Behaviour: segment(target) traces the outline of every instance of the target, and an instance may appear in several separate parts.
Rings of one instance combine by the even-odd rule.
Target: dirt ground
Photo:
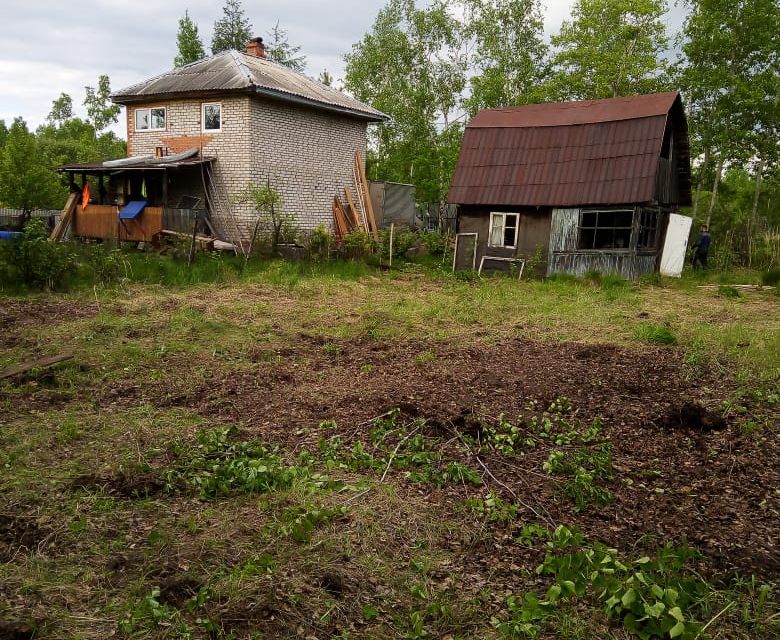
[[[710,571],[724,579],[729,575],[754,573],[770,580],[780,575],[780,546],[776,516],[780,500],[773,488],[780,486],[780,467],[775,436],[747,437],[734,420],[721,418],[720,401],[727,396],[731,382],[706,371],[692,372],[683,365],[680,351],[673,348],[626,349],[608,345],[543,343],[520,339],[468,346],[437,342],[356,340],[331,342],[301,334],[284,349],[260,349],[249,355],[256,365],[251,372],[210,368],[205,380],[193,386],[185,363],[172,363],[163,383],[130,390],[124,384],[107,389],[98,402],[107,409],[140,402],[162,407],[189,407],[210,420],[240,424],[247,433],[294,451],[306,446],[314,451],[321,433],[316,427],[324,419],[334,419],[349,440],[366,439],[372,419],[398,406],[406,416],[425,418],[432,431],[461,428],[468,419],[494,420],[502,413],[510,420],[526,413],[531,400],[544,407],[565,396],[573,406],[572,416],[586,423],[601,417],[606,437],[612,442],[615,467],[621,480],[609,485],[616,499],[604,508],[574,515],[569,505],[556,499],[550,478],[526,470],[539,470],[548,452],[527,454],[521,466],[508,464],[498,456],[487,462],[496,480],[485,480],[509,499],[508,488],[545,512],[551,521],[575,524],[589,534],[619,548],[649,533],[658,540],[688,541],[716,562]],[[533,512],[522,514],[533,521]]]
[[[410,540],[430,531],[439,561],[426,578],[460,602],[492,595],[481,603],[491,612],[503,606],[508,595],[533,589],[543,552],[514,543],[522,524],[577,526],[589,540],[600,541],[634,557],[668,543],[687,543],[704,554],[696,569],[711,583],[727,585],[738,575],[775,583],[780,575],[780,443],[775,429],[746,430],[742,418],[725,404],[738,387],[728,368],[686,365],[683,347],[615,346],[606,334],[602,344],[509,338],[476,329],[466,338],[442,340],[353,337],[338,340],[296,331],[268,343],[258,341],[228,360],[209,348],[160,356],[154,381],[133,372],[102,372],[93,352],[71,364],[72,372],[57,368],[0,385],[0,426],[23,414],[36,420],[50,412],[88,408],[108,425],[142,406],[159,413],[183,409],[209,425],[238,425],[241,439],[259,439],[295,456],[305,449],[315,452],[322,437],[338,433],[347,445],[369,441],[374,419],[398,408],[405,420],[422,420],[421,433],[435,440],[447,460],[458,460],[479,472],[485,486],[429,487],[406,479],[401,471],[389,468],[386,483],[393,485],[394,501],[377,494],[364,506],[358,498],[350,506],[373,511],[360,517],[347,515],[328,526],[343,548],[324,545],[271,575],[255,577],[253,592],[205,604],[212,618],[241,637],[259,629],[271,637],[333,637],[349,628],[358,637],[382,637],[363,633],[359,604],[396,598],[399,585],[366,569],[351,553],[379,554],[355,523],[375,525],[384,553],[398,549],[399,571],[408,569]],[[58,629],[49,637],[65,637],[91,625],[92,607],[138,583],[157,585],[161,604],[184,609],[209,581],[203,560],[232,568],[235,550],[211,545],[227,531],[241,540],[257,535],[256,505],[240,502],[207,507],[193,498],[166,495],[158,472],[172,456],[165,450],[149,469],[91,469],[53,482],[50,492],[26,503],[10,492],[0,500],[0,563],[19,566],[39,553],[65,563],[89,555],[84,572],[94,574],[90,597],[63,596],[63,609],[79,609],[70,627],[56,627],[43,596],[34,590],[12,594],[0,586],[16,614],[4,622],[0,605],[0,639],[42,637],[32,627]],[[512,423],[536,415],[561,397],[572,404],[566,419],[587,424],[600,418],[603,438],[611,443],[614,474],[605,485],[614,498],[607,506],[576,512],[552,476],[541,470],[550,448],[529,449],[512,458],[484,448],[478,455],[459,446],[459,434],[474,433],[503,416]],[[0,309],[0,346],[39,348],[30,326],[91,319],[99,313],[99,306],[67,301],[11,301]],[[68,541],[48,501],[77,500],[90,495],[122,505],[116,514],[96,515],[93,534],[110,553],[94,557],[95,539]],[[519,508],[518,519],[510,524],[459,524],[465,499],[484,494],[487,487]],[[215,520],[193,540],[180,528],[177,540],[149,555],[149,538],[168,514],[189,523],[216,509]],[[340,603],[326,623],[289,596],[328,599]],[[154,332],[131,327],[115,340],[139,345]],[[95,628],[111,634],[118,621],[94,619]],[[90,447],[88,435],[84,443],[64,446],[61,455],[67,462],[76,446]],[[62,384],[67,375],[79,375],[79,384]]]

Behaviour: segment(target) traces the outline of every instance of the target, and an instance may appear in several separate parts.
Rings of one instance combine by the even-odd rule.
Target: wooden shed
[[[541,252],[547,274],[565,272],[580,275],[595,270],[631,279],[657,270],[669,214],[692,201],[687,124],[679,92],[610,99],[483,110],[468,125],[447,201],[459,206],[455,268],[507,268]]]

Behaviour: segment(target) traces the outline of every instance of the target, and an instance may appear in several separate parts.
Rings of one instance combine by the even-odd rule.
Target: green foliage
[[[777,286],[780,282],[780,269],[771,269],[766,271],[761,274],[761,281],[764,286]]]
[[[354,230],[347,234],[344,239],[342,246],[343,255],[348,259],[355,260],[362,260],[375,253],[377,246],[371,235],[361,230]]]
[[[516,517],[519,509],[516,505],[506,502],[499,496],[490,490],[485,498],[471,498],[466,501],[466,505],[475,513],[489,522],[512,522]]]
[[[235,441],[236,429],[231,428],[203,432],[199,434],[197,447],[193,448],[181,442],[177,443],[174,448],[177,458],[175,464],[163,474],[165,485],[171,491],[181,488],[193,490],[203,499],[210,499],[222,496],[243,493],[263,493],[290,487],[297,478],[308,477],[308,469],[285,466],[277,449],[255,442]]]
[[[668,43],[663,17],[667,10],[666,0],[578,0],[573,7],[571,19],[564,22],[559,33],[550,39],[557,49],[553,61],[554,71],[552,90],[557,99],[596,99],[654,92],[664,87],[667,65],[662,56],[667,49]]]
[[[252,36],[252,25],[245,15],[241,0],[225,0],[222,10],[223,14],[221,18],[217,19],[214,24],[211,46],[212,53],[216,54],[229,49],[243,51],[246,45]]]
[[[121,249],[112,249],[105,245],[89,245],[80,251],[80,257],[85,261],[87,269],[91,272],[90,279],[104,286],[112,284],[128,278],[130,265]]]
[[[359,99],[390,115],[392,119],[381,127],[371,131],[373,151],[368,159],[368,172],[371,177],[416,184],[418,199],[436,201],[443,199],[455,163],[462,129],[457,125],[441,130],[438,124],[442,120],[449,124],[466,81],[464,64],[457,53],[459,44],[458,23],[448,10],[448,3],[434,3],[424,8],[418,8],[414,0],[391,0],[379,13],[370,32],[346,56],[345,87]]]
[[[119,622],[119,630],[124,633],[131,633],[165,625],[175,616],[176,610],[172,607],[160,602],[160,588],[154,588],[149,594],[136,603],[135,607]]]
[[[306,238],[305,245],[309,259],[317,263],[325,261],[329,259],[334,245],[334,238],[327,227],[320,223]]]
[[[400,257],[406,254],[406,252],[416,246],[419,241],[419,234],[407,227],[395,226],[393,236],[393,257]],[[388,256],[390,249],[390,229],[383,229],[379,231],[379,244],[382,256]]]
[[[48,162],[41,144],[34,134],[28,131],[27,126],[22,118],[15,118],[7,134],[0,156],[0,204],[7,207],[20,209],[27,213],[36,208],[52,208],[61,206],[59,186],[57,178]]]
[[[52,290],[62,288],[75,270],[76,265],[74,253],[69,245],[49,241],[48,229],[40,219],[34,218],[26,223],[23,239],[0,242],[0,282],[14,287],[21,284],[31,288]]]
[[[473,42],[474,72],[470,78],[470,94],[464,101],[466,110],[474,115],[479,109],[521,105],[540,101],[544,98],[542,87],[548,71],[547,48],[543,38],[544,23],[541,6],[538,0],[471,0],[465,3],[469,13],[464,32]]]
[[[634,334],[636,338],[649,344],[662,345],[671,345],[676,344],[677,338],[667,326],[650,323],[642,323],[636,327]]]
[[[741,296],[739,290],[732,286],[724,285],[718,286],[718,296],[725,298],[740,298]]]
[[[346,506],[335,507],[300,505],[287,510],[283,513],[280,520],[275,527],[275,533],[290,538],[299,543],[305,543],[310,542],[314,531],[319,527],[332,521],[344,517],[348,511]]]
[[[241,196],[241,201],[249,203],[258,214],[253,233],[252,243],[267,244],[273,252],[281,242],[295,242],[298,230],[292,218],[284,214],[282,210],[282,198],[280,193],[271,186],[269,178],[264,185],[248,184]]]
[[[101,132],[110,125],[117,122],[121,111],[120,105],[113,103],[110,98],[111,94],[110,82],[108,75],[103,74],[98,77],[98,84],[97,88],[89,86],[85,87],[86,95],[83,103],[86,108],[88,117],[88,121],[94,128],[97,133]]]
[[[548,473],[566,478],[562,488],[563,492],[575,503],[575,511],[582,511],[591,503],[601,507],[612,501],[612,493],[595,483],[612,477],[612,467],[611,444],[603,443],[590,448],[574,450],[553,450],[542,468]]]
[[[442,233],[438,232],[424,232],[420,234],[420,239],[429,254],[435,256],[440,256],[444,254],[446,249],[447,238]]]
[[[177,54],[174,60],[175,67],[180,67],[200,60],[205,57],[205,52],[203,44],[199,34],[197,24],[190,18],[188,10],[185,10],[185,15],[179,19],[177,37]]]
[[[678,638],[692,640],[702,628],[694,617],[703,597],[709,590],[706,584],[685,566],[696,554],[687,547],[677,548],[667,546],[659,550],[655,558],[644,556],[632,562],[621,560],[617,551],[599,543],[587,544],[578,530],[560,526],[547,536],[545,559],[536,572],[554,579],[543,598],[529,592],[522,598],[510,597],[507,603],[510,620],[496,623],[498,630],[510,637],[536,637],[539,625],[552,615],[563,603],[581,598],[599,601],[609,617],[620,621],[629,632],[645,640],[656,638]]]
[[[281,28],[278,20],[269,33],[270,37],[266,43],[266,54],[268,58],[280,64],[300,73],[304,72],[306,68],[306,57],[299,54],[302,46],[294,46],[289,43],[288,38],[287,31]]]

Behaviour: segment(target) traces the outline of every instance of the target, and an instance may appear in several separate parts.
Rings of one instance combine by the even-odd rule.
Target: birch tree
[[[667,76],[668,66],[664,58],[669,45],[663,18],[667,11],[666,0],[577,0],[573,7],[570,19],[563,22],[559,33],[550,39],[556,50],[553,58],[554,76],[550,86],[552,98],[577,100],[606,98],[653,92],[669,88]]]

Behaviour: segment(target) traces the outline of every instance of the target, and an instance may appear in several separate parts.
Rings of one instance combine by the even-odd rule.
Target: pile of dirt
[[[35,550],[48,534],[46,530],[39,526],[35,518],[21,515],[7,514],[0,513],[0,562],[10,562],[17,554]]]
[[[144,498],[160,494],[164,489],[164,484],[156,474],[152,472],[144,473],[112,472],[98,474],[90,473],[77,476],[71,481],[70,486],[72,490],[92,492],[99,492],[112,496],[128,498]]]
[[[35,637],[36,633],[34,628],[30,624],[19,622],[9,622],[0,620],[0,639],[5,640],[30,640]]]

